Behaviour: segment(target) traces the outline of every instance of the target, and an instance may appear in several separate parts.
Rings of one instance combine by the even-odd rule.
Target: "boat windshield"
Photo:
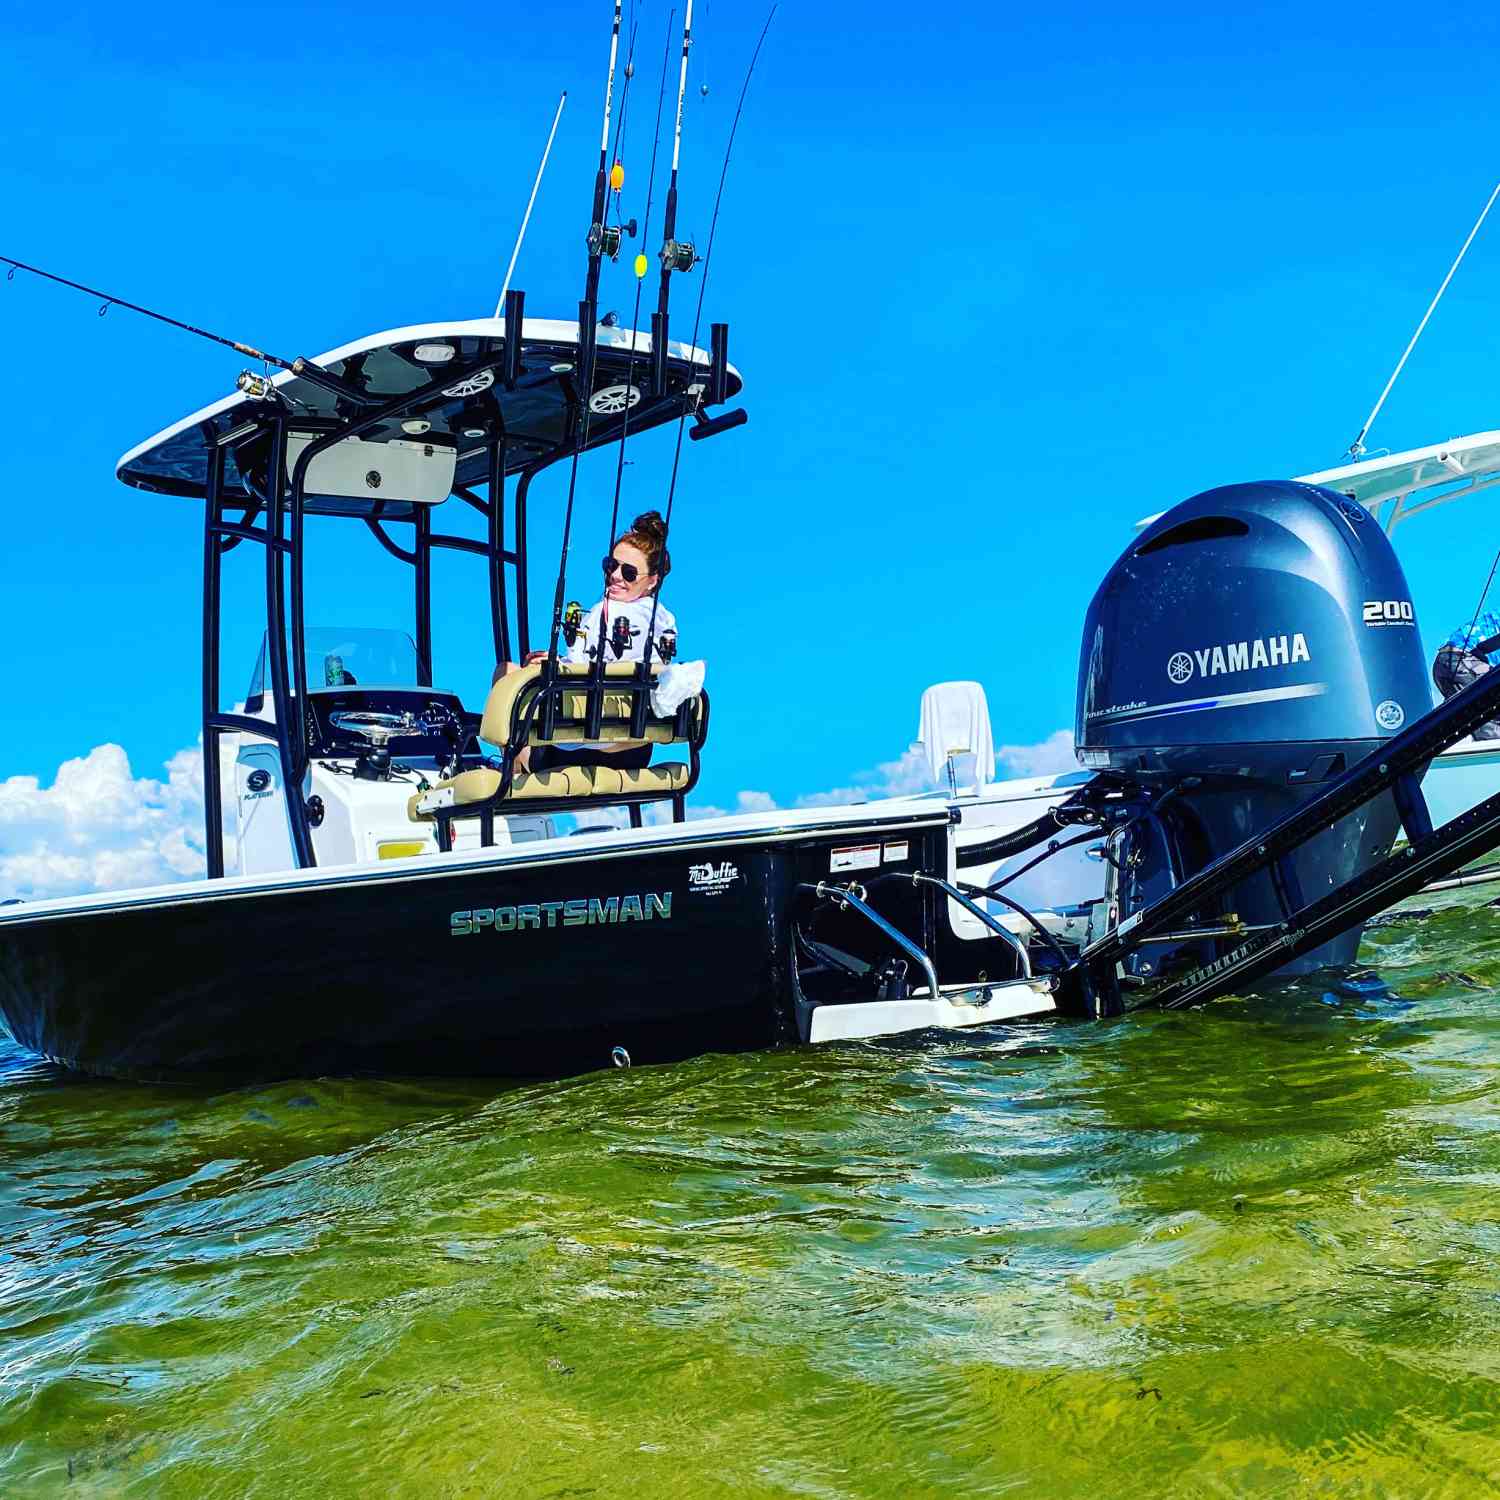
[[[415,644],[409,635],[395,630],[349,627],[308,627],[305,634],[307,681],[311,692],[322,688],[365,687],[400,688],[420,686],[424,673]],[[266,643],[264,635],[246,699],[259,699],[267,690]]]

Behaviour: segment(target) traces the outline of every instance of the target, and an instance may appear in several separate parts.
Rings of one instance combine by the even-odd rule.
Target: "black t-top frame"
[[[739,424],[739,411],[709,420],[703,407],[738,394],[742,381],[727,361],[727,329],[713,325],[712,355],[674,345],[666,361],[652,358],[647,337],[616,329],[594,328],[588,351],[564,336],[572,325],[523,321],[523,293],[510,292],[504,319],[399,331],[388,344],[375,339],[300,366],[298,375],[264,382],[242,376],[243,398],[218,403],[121,460],[118,477],[138,488],[205,499],[202,610],[202,694],[207,875],[223,877],[223,805],[218,743],[224,734],[247,734],[277,743],[294,858],[301,869],[315,866],[309,811],[300,790],[310,757],[299,708],[309,693],[305,652],[304,535],[307,514],[343,515],[363,523],[386,551],[413,568],[415,639],[423,686],[431,687],[432,553],[442,547],[485,557],[496,660],[520,660],[531,647],[527,568],[527,500],[535,475],[581,448],[594,449],[692,414],[702,437]],[[411,424],[420,424],[421,442],[455,449],[452,494],[485,520],[485,541],[438,533],[430,505],[391,495],[353,498],[307,492],[312,462],[343,440],[410,440]],[[221,710],[221,559],[247,541],[264,547],[267,686],[274,705],[274,722]],[[439,342],[453,351],[439,368],[426,367],[416,355]],[[505,535],[506,480],[515,475],[510,538]],[[306,440],[287,474],[288,441],[293,435]],[[388,527],[410,525],[411,545],[401,545]],[[579,389],[579,369],[592,371],[587,393]]]

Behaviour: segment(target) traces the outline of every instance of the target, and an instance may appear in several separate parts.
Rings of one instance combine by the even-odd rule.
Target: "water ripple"
[[[219,1094],[82,1081],[0,1043],[0,1485],[8,1495],[589,1495],[1216,1495],[1326,1493],[1475,1495],[1500,1482],[1500,1443],[1488,1418],[1500,1362],[1500,920],[1474,899],[1373,929],[1364,951],[1387,990],[1295,983],[1191,1013],[695,1061],[546,1084],[308,1081]]]

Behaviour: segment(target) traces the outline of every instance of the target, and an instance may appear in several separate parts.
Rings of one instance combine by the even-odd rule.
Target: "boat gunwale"
[[[647,829],[609,830],[593,836],[563,837],[434,857],[417,867],[405,860],[387,862],[389,869],[366,863],[283,871],[269,876],[235,876],[82,896],[57,897],[0,910],[0,932],[75,917],[118,915],[128,911],[244,899],[260,895],[305,893],[331,889],[382,885],[391,881],[426,882],[489,871],[507,873],[537,867],[693,850],[700,845],[739,846],[849,836],[880,829],[948,826],[955,820],[949,803],[914,807],[908,799],[892,800],[890,813],[840,819],[823,816],[805,823],[786,820],[745,828],[734,818],[700,820],[695,824],[669,824]],[[791,812],[789,820],[808,815]]]

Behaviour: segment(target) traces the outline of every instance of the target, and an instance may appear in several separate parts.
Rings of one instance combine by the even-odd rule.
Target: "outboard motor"
[[[1214,489],[1175,506],[1143,532],[1106,575],[1088,610],[1081,653],[1075,740],[1084,765],[1120,774],[1122,787],[1137,786],[1149,804],[1115,834],[1107,847],[1121,921],[1284,815],[1432,706],[1409,586],[1387,538],[1368,511],[1332,491],[1294,482],[1257,482]],[[1331,826],[1291,855],[1228,892],[1220,912],[1250,926],[1274,924],[1387,855],[1400,823],[1389,792]],[[1149,945],[1129,955],[1122,972],[1144,980],[1212,959],[1213,944],[1202,940]],[[1356,927],[1281,972],[1300,972],[1353,959],[1361,934]]]

